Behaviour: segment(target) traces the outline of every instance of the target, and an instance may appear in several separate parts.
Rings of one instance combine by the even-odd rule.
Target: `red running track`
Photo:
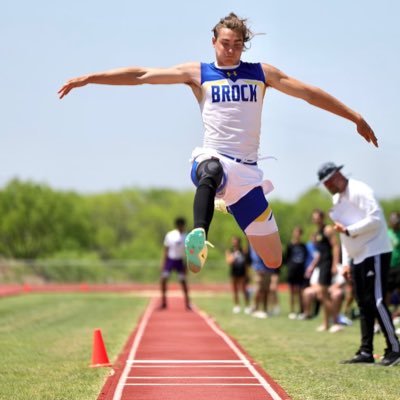
[[[291,399],[283,389],[261,368],[246,353],[239,345],[226,334],[207,316],[199,310],[187,311],[181,298],[169,298],[168,310],[157,310],[155,298],[151,301],[134,333],[114,366],[115,374],[109,377],[97,400],[244,400]]]

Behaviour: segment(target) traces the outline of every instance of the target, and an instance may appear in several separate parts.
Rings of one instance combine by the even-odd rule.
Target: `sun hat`
[[[318,175],[319,183],[323,183],[325,182],[333,176],[333,174],[340,170],[345,166],[343,165],[338,166],[332,162],[327,162],[322,165],[319,167],[317,175]]]

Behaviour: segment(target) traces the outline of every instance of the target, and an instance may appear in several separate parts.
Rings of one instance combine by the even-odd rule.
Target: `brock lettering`
[[[241,101],[248,102],[257,102],[257,86],[250,84],[244,84],[240,85],[237,84],[233,85],[219,85],[211,86],[212,101],[213,103],[222,102],[237,102]]]

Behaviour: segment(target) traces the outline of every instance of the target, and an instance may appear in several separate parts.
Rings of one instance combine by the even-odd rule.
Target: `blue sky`
[[[278,158],[260,162],[265,175],[275,183],[275,189],[271,197],[292,201],[315,184],[317,168],[326,160],[345,164],[344,173],[368,182],[380,198],[400,197],[400,169],[398,165],[400,142],[397,120],[399,108],[400,6],[397,1],[337,0],[333,2],[301,1],[220,1],[184,2],[180,0],[139,2],[116,0],[112,2],[99,0],[60,2],[41,0],[34,2],[5,0],[0,15],[0,108],[0,186],[15,177],[47,184],[56,189],[93,193],[117,190],[129,187],[169,187],[179,189],[190,189],[189,160],[192,149],[202,143],[203,130],[198,105],[190,90],[183,85],[130,87],[90,86],[72,92],[60,102],[56,92],[67,79],[90,72],[131,65],[168,66],[189,61],[213,61],[214,54],[211,42],[211,29],[220,18],[232,11],[248,19],[253,30],[258,33],[242,60],[270,63],[296,78],[320,87],[361,113],[373,128],[379,140],[380,148],[376,149],[358,135],[352,123],[273,90],[266,94],[262,124],[261,154]]]

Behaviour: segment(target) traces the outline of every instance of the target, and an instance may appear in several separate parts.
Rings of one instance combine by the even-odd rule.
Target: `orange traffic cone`
[[[109,361],[104,343],[100,329],[96,329],[94,332],[93,339],[93,343],[92,362],[90,366],[91,367],[107,367],[112,365]]]
[[[86,283],[81,283],[79,286],[79,290],[83,292],[85,292],[89,291],[89,285]]]
[[[23,291],[26,292],[31,292],[32,290],[32,288],[29,284],[25,283],[23,285]]]

